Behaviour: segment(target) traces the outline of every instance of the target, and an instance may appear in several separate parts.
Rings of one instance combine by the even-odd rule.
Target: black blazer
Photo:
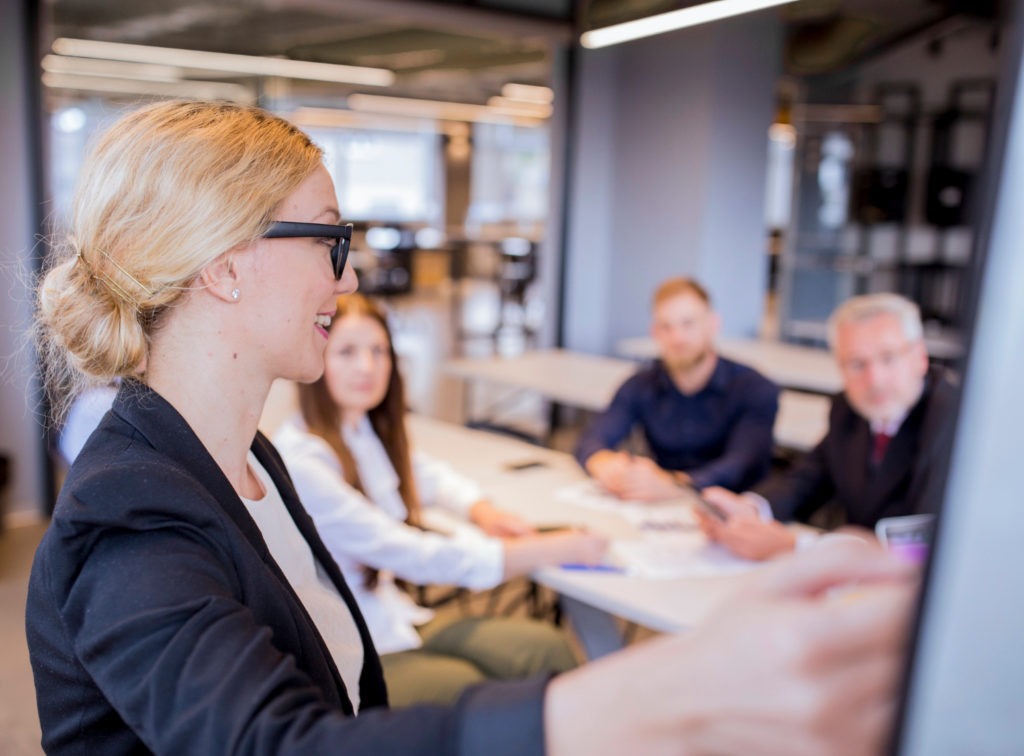
[[[351,611],[364,645],[364,663],[359,682],[362,713],[354,719],[345,686],[317,629],[268,550],[261,534],[225,476],[181,416],[153,390],[128,382],[74,464],[59,497],[52,523],[38,550],[30,579],[26,624],[45,748],[49,753],[110,754],[154,752],[173,754],[285,753],[474,753],[478,750],[539,753],[543,746],[542,716],[544,679],[472,689],[451,709],[425,707],[389,712],[380,662],[358,608],[340,572],[298,500],[282,461],[266,439],[258,434],[251,448],[270,474],[298,528]]]
[[[940,371],[932,370],[927,377],[922,395],[891,440],[884,458],[876,468],[870,461],[872,442],[869,424],[850,405],[841,393],[832,400],[828,433],[815,449],[805,455],[787,472],[769,479],[754,490],[769,501],[776,519],[805,521],[820,508],[831,501],[836,501],[844,512],[848,523],[871,528],[880,518],[935,511],[939,477],[936,473],[947,461],[946,455],[951,438],[956,390]]]

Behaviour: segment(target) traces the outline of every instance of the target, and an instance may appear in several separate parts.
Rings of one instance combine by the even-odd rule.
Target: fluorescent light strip
[[[600,48],[683,28],[693,26],[789,3],[797,0],[717,0],[677,10],[585,32],[581,35],[580,42],[584,47],[592,49]]]
[[[527,115],[521,110],[512,111],[475,104],[372,95],[356,93],[346,97],[348,107],[352,110],[435,119],[474,122],[514,123],[518,125],[535,126],[540,124],[542,119],[534,115]]]
[[[184,69],[173,66],[96,59],[76,58],[50,54],[44,56],[41,61],[41,68],[48,73],[112,77],[137,80],[171,82],[182,81],[185,77]]]
[[[61,55],[166,65],[248,75],[269,76],[373,86],[391,86],[395,79],[394,73],[386,69],[340,65],[275,58],[118,43],[60,38],[53,42],[53,50]]]
[[[360,111],[318,107],[299,107],[287,115],[288,119],[297,125],[309,128],[346,128],[374,130],[430,133],[443,133],[453,136],[468,137],[468,128],[464,122],[441,121],[431,118],[422,118],[394,115],[388,116]]]
[[[499,96],[491,96],[487,102],[488,107],[498,111],[516,115],[539,118],[549,118],[553,109],[551,104],[532,101],[526,101]]]
[[[512,82],[503,85],[501,92],[502,97],[511,100],[544,104],[549,104],[553,102],[554,93],[552,89],[546,86],[530,85]]]
[[[212,100],[226,100],[248,104],[255,104],[256,100],[255,94],[242,85],[220,82],[190,81],[169,82],[114,78],[106,76],[95,76],[44,72],[41,77],[43,85],[50,88],[107,93]]]

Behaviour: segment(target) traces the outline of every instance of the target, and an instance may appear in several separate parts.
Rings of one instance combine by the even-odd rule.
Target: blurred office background
[[[646,334],[650,292],[667,275],[691,274],[709,286],[729,336],[758,336],[822,345],[824,318],[839,301],[855,293],[900,290],[921,303],[936,356],[956,359],[966,273],[974,238],[973,214],[999,69],[1001,18],[994,0],[806,0],[597,50],[580,46],[582,32],[695,4],[672,0],[147,0],[3,0],[0,269],[7,294],[0,301],[2,512],[8,524],[47,513],[55,486],[30,345],[31,278],[46,256],[49,238],[62,234],[79,165],[92,136],[127,108],[161,97],[219,98],[259,104],[298,123],[324,148],[345,217],[357,224],[352,256],[364,288],[390,301],[416,409],[455,420],[462,397],[440,368],[448,357],[555,346],[612,355],[621,340]]]

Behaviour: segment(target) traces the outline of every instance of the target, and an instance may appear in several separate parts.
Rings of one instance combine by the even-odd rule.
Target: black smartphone
[[[728,521],[728,513],[718,505],[697,494],[696,495],[696,499],[699,505],[703,510],[716,519],[722,522]]]
[[[538,460],[524,460],[517,462],[510,462],[505,465],[505,469],[511,471],[520,471],[538,467],[542,467],[547,466],[545,462]]]
[[[537,533],[545,533],[558,532],[576,529],[578,527],[568,524],[545,524],[543,525],[539,525],[535,528]]]
[[[722,507],[708,500],[701,495],[699,490],[690,483],[682,484],[693,496],[696,500],[699,506],[708,514],[721,522],[728,520],[729,515]]]

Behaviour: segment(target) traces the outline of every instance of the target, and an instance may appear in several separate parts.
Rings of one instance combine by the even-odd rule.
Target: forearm
[[[760,422],[756,423],[739,424],[733,431],[722,454],[706,463],[688,470],[696,487],[701,488],[712,486],[720,486],[733,490],[740,490],[757,482],[767,473],[771,459],[773,442],[771,426]]]
[[[503,580],[508,580],[519,576],[528,574],[540,567],[559,563],[561,555],[556,542],[550,537],[539,536],[519,539],[504,542],[504,567]]]
[[[504,551],[505,579],[529,573],[540,567],[565,563],[575,563],[594,564],[600,562],[607,548],[607,541],[604,537],[580,530],[568,530],[570,531],[540,534],[504,541]]]
[[[581,466],[585,466],[591,456],[603,450],[614,450],[622,440],[627,437],[631,429],[638,420],[627,388],[623,387],[618,392],[607,410],[595,416],[582,433],[576,446],[574,455]]]

